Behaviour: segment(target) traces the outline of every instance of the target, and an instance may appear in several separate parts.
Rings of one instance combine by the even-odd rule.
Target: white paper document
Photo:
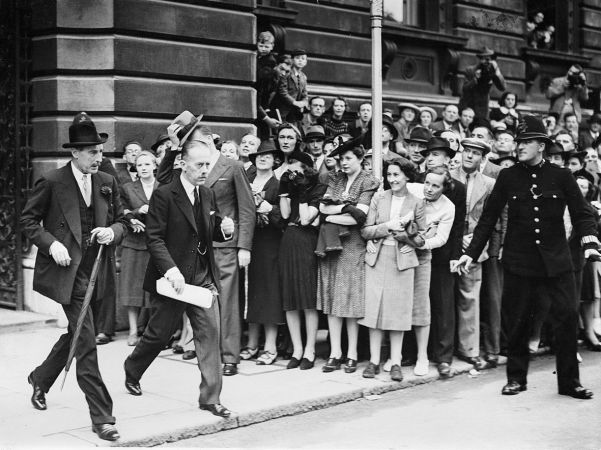
[[[178,294],[168,280],[164,277],[156,280],[156,289],[158,294],[197,306],[204,308],[208,308],[212,306],[213,298],[213,292],[207,288],[186,284],[182,293],[183,294]]]

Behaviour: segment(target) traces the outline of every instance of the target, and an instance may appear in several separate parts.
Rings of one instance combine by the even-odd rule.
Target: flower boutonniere
[[[111,186],[107,184],[103,184],[100,188],[100,193],[105,196],[109,197],[111,196],[113,191],[112,190]]]

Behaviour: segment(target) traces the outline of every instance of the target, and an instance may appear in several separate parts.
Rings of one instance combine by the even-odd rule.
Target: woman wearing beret
[[[364,293],[365,289],[365,241],[361,238],[360,230],[366,219],[372,197],[380,184],[377,179],[363,170],[361,166],[365,151],[352,139],[334,150],[340,157],[341,172],[330,175],[328,187],[320,206],[320,211],[325,217],[323,227],[339,230],[340,247],[332,246],[319,261],[318,282],[318,308],[328,315],[328,322],[331,350],[330,356],[322,370],[328,372],[340,369],[342,356],[341,337],[343,324],[346,320],[348,346],[345,373],[356,372],[357,363],[358,319],[364,317],[365,305]]]
[[[144,291],[142,285],[149,257],[146,246],[144,228],[145,217],[148,211],[149,201],[153,191],[158,185],[155,179],[154,172],[156,168],[156,159],[149,151],[143,151],[135,158],[135,166],[138,176],[138,180],[122,185],[123,204],[124,210],[131,232],[127,234],[122,244],[121,269],[120,277],[119,298],[122,304],[128,308],[129,332],[128,345],[133,346],[137,344],[137,323],[139,310],[147,304],[149,294]]]
[[[403,377],[400,370],[403,336],[404,331],[411,330],[414,292],[414,270],[419,264],[415,248],[423,246],[425,240],[419,235],[425,232],[426,224],[423,201],[408,192],[407,183],[414,181],[415,165],[406,159],[389,161],[386,173],[386,179],[389,189],[375,194],[371,202],[366,222],[360,233],[363,238],[375,244],[372,252],[368,251],[365,256],[365,315],[358,323],[369,328],[370,342],[370,361],[363,373],[364,378],[374,378],[380,371],[380,352],[384,331],[389,331],[392,363],[391,378],[395,381],[402,381]]]
[[[280,153],[272,140],[262,142],[257,152],[248,155],[257,171],[249,178],[255,201],[257,216],[257,221],[253,237],[253,257],[248,268],[248,305],[246,319],[249,323],[248,347],[243,348],[240,355],[241,359],[248,360],[258,353],[260,328],[262,324],[265,331],[265,348],[256,361],[260,365],[270,365],[277,359],[276,343],[278,324],[284,323],[279,280],[277,276],[278,268],[278,256],[282,231],[282,224],[279,203],[279,182],[272,173],[276,155]]]
[[[288,370],[299,367],[303,370],[313,368],[315,359],[315,344],[318,326],[318,314],[316,310],[317,274],[317,258],[314,252],[317,243],[319,203],[325,191],[325,186],[318,181],[318,174],[314,168],[311,156],[295,149],[288,157],[288,166],[281,179],[279,191],[281,215],[288,223],[280,245],[279,258],[279,270],[282,301],[293,346],[293,355],[287,366]],[[301,311],[305,315],[306,343],[303,348],[301,328]]]

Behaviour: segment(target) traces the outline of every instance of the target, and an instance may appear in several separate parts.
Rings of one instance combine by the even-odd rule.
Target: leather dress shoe
[[[231,413],[231,411],[227,409],[227,408],[220,404],[199,404],[199,408],[202,410],[205,410],[210,412],[214,415],[224,418],[226,418],[230,417]]]
[[[484,358],[485,365],[483,368],[487,369],[490,368],[496,368],[498,365],[498,356],[496,355],[486,355]]]
[[[103,333],[101,333],[97,335],[95,339],[97,345],[102,345],[107,344],[113,340],[112,337],[107,335]]]
[[[486,362],[482,361],[483,360],[479,357],[470,357],[459,355],[458,359],[462,360],[468,363],[473,365],[476,370],[481,370],[486,368]]]
[[[121,438],[115,426],[111,424],[96,424],[92,426],[92,430],[97,434],[99,438],[104,440],[111,441],[115,441]]]
[[[515,395],[519,394],[519,393],[527,390],[527,384],[522,384],[516,381],[509,381],[502,389],[502,395]]]
[[[223,375],[226,376],[232,376],[237,374],[238,373],[237,364],[231,363],[225,363],[223,369]]]
[[[299,367],[301,363],[302,360],[300,360],[295,357],[291,357],[286,367],[288,369],[295,369]]]
[[[41,388],[35,381],[32,376],[32,373],[30,373],[27,379],[28,383],[33,387],[33,393],[31,398],[31,402],[35,409],[42,410],[46,410],[47,408],[44,391]]]
[[[315,356],[313,360],[314,361],[312,361],[307,358],[302,358],[300,362],[300,367],[299,365],[300,370],[308,370],[313,368],[314,366],[315,360]]]
[[[322,368],[322,372],[327,373],[335,371],[340,369],[341,362],[340,358],[328,358],[327,362],[326,363]]]
[[[357,360],[355,359],[348,358],[345,363],[344,373],[354,373],[357,369]]]
[[[197,355],[196,354],[195,350],[187,350],[183,352],[182,357],[183,360],[190,360],[196,358]]]
[[[594,344],[588,339],[585,339],[584,341],[587,348],[591,351],[597,352],[601,352],[601,343],[597,342],[598,343]]]
[[[126,377],[125,384],[125,386],[128,392],[132,395],[137,396],[141,396],[142,394],[141,388],[139,382],[136,381]]]
[[[403,375],[402,371],[401,366],[400,366],[396,364],[391,367],[390,376],[392,381],[402,382],[403,380]]]
[[[380,373],[380,366],[375,364],[370,361],[364,370],[362,374],[363,379],[364,378],[375,378],[375,375]]]
[[[454,374],[452,369],[449,363],[447,363],[443,362],[443,363],[438,364],[437,369],[441,378],[445,379],[452,378]]]
[[[570,396],[577,399],[593,399],[593,393],[592,391],[581,386],[577,386],[570,389],[564,390],[559,390],[559,395],[565,395]]]

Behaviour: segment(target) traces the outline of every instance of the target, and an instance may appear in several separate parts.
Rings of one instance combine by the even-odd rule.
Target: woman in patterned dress
[[[329,251],[320,259],[318,274],[318,308],[328,315],[328,322],[331,350],[329,359],[322,369],[326,373],[340,368],[342,356],[341,336],[345,318],[348,340],[347,358],[345,364],[345,373],[356,372],[357,363],[358,319],[364,316],[365,269],[364,265],[365,249],[365,241],[361,238],[360,230],[366,219],[371,199],[378,187],[378,180],[363,170],[361,165],[364,157],[364,148],[356,146],[356,141],[352,140],[340,146],[333,152],[340,156],[341,172],[330,174],[328,187],[320,206],[320,211],[325,218],[322,226],[339,225],[341,250]]]

